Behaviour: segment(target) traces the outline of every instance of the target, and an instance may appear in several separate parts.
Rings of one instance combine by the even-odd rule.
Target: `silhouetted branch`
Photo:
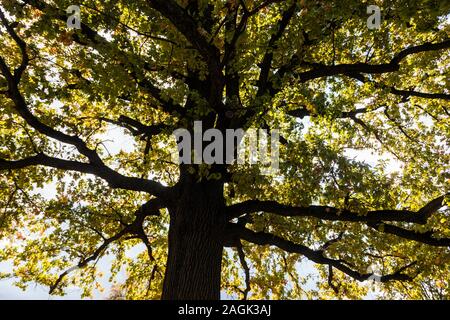
[[[375,210],[369,211],[365,214],[361,214],[345,209],[341,209],[328,206],[319,206],[295,207],[281,204],[275,201],[271,201],[249,200],[227,207],[228,216],[229,220],[233,219],[246,214],[257,212],[263,212],[272,213],[283,216],[296,217],[311,217],[324,220],[337,221],[370,222],[384,221],[407,222],[421,224],[425,224],[430,216],[435,212],[444,206],[443,199],[450,194],[445,194],[431,201],[416,212],[408,210]]]
[[[264,245],[275,246],[287,252],[300,254],[312,261],[316,263],[331,266],[353,278],[358,281],[363,281],[367,280],[375,274],[372,273],[362,273],[349,267],[351,264],[343,260],[337,260],[326,257],[323,250],[313,250],[303,245],[295,243],[272,234],[264,232],[256,232],[237,224],[232,224],[230,223],[228,228],[230,237],[238,238],[258,245]],[[414,262],[402,267],[394,273],[385,275],[379,275],[379,282],[386,282],[395,280],[404,281],[412,280],[413,277],[402,272],[416,263]]]
[[[434,232],[430,231],[422,232],[417,232],[393,225],[380,222],[371,222],[367,225],[380,232],[395,235],[401,238],[411,240],[433,246],[442,247],[450,247],[450,238],[438,238],[433,236]]]
[[[245,254],[241,242],[236,248],[238,253],[241,265],[244,270],[245,278],[245,282],[246,286],[245,290],[242,291],[243,295],[243,300],[247,300],[248,296],[248,292],[249,293],[251,289],[250,274],[250,270],[245,258]]]

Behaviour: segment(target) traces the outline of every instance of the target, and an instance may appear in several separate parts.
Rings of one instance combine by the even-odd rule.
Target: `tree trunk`
[[[224,209],[223,185],[216,181],[209,181],[201,183],[183,183],[181,187],[180,196],[175,207],[170,209],[169,250],[162,295],[163,300],[177,300],[184,299],[203,300],[207,299],[216,300],[220,299],[221,266],[223,246],[223,237],[226,224]]]

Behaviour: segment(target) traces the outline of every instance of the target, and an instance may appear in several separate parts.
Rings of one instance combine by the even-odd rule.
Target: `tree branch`
[[[230,220],[238,217],[242,215],[261,211],[275,214],[283,216],[296,217],[311,217],[324,220],[337,221],[366,222],[391,221],[398,222],[407,222],[421,224],[426,224],[427,220],[432,214],[444,206],[443,203],[444,198],[450,194],[445,194],[431,201],[416,212],[408,210],[375,210],[369,211],[365,214],[360,214],[344,209],[327,206],[294,207],[281,204],[275,201],[271,201],[249,200],[227,207],[228,219]]]
[[[20,49],[22,57],[22,60],[19,66],[14,71],[14,80],[18,83],[29,62],[29,57],[27,53],[27,47],[25,42],[18,36],[13,27],[8,21],[4,15],[4,14],[0,7],[0,20],[6,29],[8,34],[11,36],[16,43]]]
[[[119,188],[128,190],[146,192],[162,198],[166,199],[168,195],[168,189],[159,183],[151,180],[125,176],[115,171],[104,165],[99,165],[68,160],[50,157],[42,153],[37,155],[19,160],[11,161],[0,159],[0,170],[15,170],[40,165],[54,168],[62,170],[66,170],[75,171],[83,173],[95,175],[107,181],[111,188]]]
[[[377,88],[388,89],[390,93],[396,95],[401,96],[404,98],[408,98],[412,96],[417,97],[429,99],[435,99],[450,100],[450,94],[440,93],[428,93],[420,92],[413,90],[401,90],[394,87],[372,81],[368,79],[361,73],[350,72],[344,75],[355,79],[363,83],[369,83],[373,84]]]
[[[189,42],[194,46],[207,61],[212,76],[217,76],[221,78],[222,74],[220,64],[220,53],[219,49],[209,42],[207,38],[201,32],[202,28],[198,26],[195,20],[185,12],[186,11],[173,0],[146,0],[149,5],[160,13],[174,25],[180,33],[184,35]]]
[[[283,14],[281,19],[276,27],[277,31],[272,35],[269,41],[267,50],[260,65],[260,74],[259,78],[257,82],[258,89],[257,96],[260,96],[266,92],[266,87],[273,58],[273,53],[277,48],[277,42],[283,35],[293,15],[294,15],[297,4],[295,1]]]
[[[432,231],[422,232],[418,232],[410,230],[393,225],[380,222],[369,222],[367,225],[376,230],[380,232],[395,235],[404,239],[407,239],[433,246],[440,247],[450,247],[450,238],[435,238]]]
[[[60,274],[60,275],[54,284],[50,286],[49,294],[52,294],[57,288],[65,277],[73,271],[87,266],[89,262],[94,261],[101,257],[101,256],[110,244],[128,234],[134,235],[127,239],[133,239],[137,238],[141,240],[145,244],[149,257],[152,262],[156,261],[153,256],[151,246],[147,236],[143,229],[143,223],[146,215],[136,215],[136,217],[131,224],[127,225],[119,232],[113,236],[104,240],[104,241],[94,252],[94,253],[87,258],[81,260],[76,266],[72,267]]]
[[[342,74],[349,74],[353,73],[364,74],[379,74],[398,71],[400,68],[400,62],[408,56],[412,54],[423,52],[450,48],[450,40],[446,40],[439,43],[427,43],[420,45],[407,48],[403,50],[394,56],[389,63],[377,64],[360,63],[348,64],[342,64],[331,66],[320,64],[312,64],[314,68],[305,72],[293,73],[299,78],[300,82],[304,82],[321,77],[332,76]]]
[[[313,113],[304,107],[296,109],[287,111],[287,114],[291,116],[300,118],[301,119],[307,116],[311,116],[312,117],[320,115],[321,114]],[[359,114],[363,114],[364,113],[369,112],[368,108],[359,108],[352,111],[344,111],[342,112],[338,115],[335,117],[341,119],[352,118]]]
[[[150,137],[157,135],[165,129],[169,128],[169,126],[164,124],[145,125],[139,121],[124,115],[122,115],[116,120],[103,117],[99,117],[98,119],[112,124],[120,126],[127,129],[135,136],[144,135]]]
[[[261,232],[256,232],[239,225],[229,223],[229,231],[230,237],[235,237],[259,245],[266,245],[275,246],[287,252],[300,254],[304,256],[315,263],[327,265],[335,268],[356,280],[361,282],[369,279],[374,273],[364,273],[351,269],[346,261],[332,259],[325,256],[323,250],[313,250],[307,247],[290,241],[269,233]],[[416,263],[414,262],[400,268],[398,271],[391,274],[380,276],[379,281],[382,282],[386,282],[395,280],[404,281],[412,280],[411,276],[402,272]]]
[[[245,258],[245,254],[243,248],[242,243],[239,242],[239,244],[236,248],[238,253],[241,265],[244,270],[245,278],[245,282],[246,286],[245,290],[242,291],[243,295],[243,300],[247,300],[248,296],[248,292],[249,293],[251,289],[250,274],[250,270]]]

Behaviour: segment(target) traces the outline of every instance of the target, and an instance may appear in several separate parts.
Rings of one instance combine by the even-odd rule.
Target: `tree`
[[[424,282],[448,284],[450,261],[450,225],[448,201],[450,174],[449,129],[450,3],[442,1],[373,1],[381,6],[381,28],[368,28],[367,4],[360,1],[255,1],[91,0],[81,1],[81,29],[68,29],[66,8],[75,2],[59,0],[4,0],[1,5],[0,92],[0,167],[1,235],[5,240],[0,260],[12,260],[19,286],[33,281],[50,287],[52,294],[62,294],[71,283],[85,288],[87,296],[97,283],[96,262],[106,254],[113,256],[112,277],[126,266],[128,279],[121,285],[128,298],[219,299],[222,292],[238,298],[364,297],[373,278],[382,296],[403,296],[414,287],[419,297]],[[202,121],[203,129],[280,129],[280,168],[277,174],[261,175],[262,164],[177,164],[170,159],[175,144],[172,132],[182,127],[192,132],[194,121]],[[319,268],[317,287],[308,284],[303,258],[311,261]],[[128,138],[114,141],[120,152],[109,153],[111,128],[121,128]],[[141,243],[147,248],[134,259],[127,256],[127,250]],[[53,197],[45,197],[35,190],[53,185],[57,188]]]

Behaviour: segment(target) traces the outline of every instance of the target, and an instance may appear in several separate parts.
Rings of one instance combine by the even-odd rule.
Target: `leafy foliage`
[[[180,166],[171,160],[174,147],[173,129],[192,126],[193,120],[202,120],[220,128],[280,128],[282,139],[279,176],[262,176],[257,165],[230,165],[224,168],[229,180],[223,180],[225,203],[240,240],[223,251],[222,292],[229,297],[259,299],[340,298],[364,298],[372,288],[380,298],[443,299],[450,298],[450,212],[447,204],[450,181],[450,77],[449,2],[428,0],[356,1],[235,1],[161,1],[81,0],[82,30],[67,29],[65,9],[73,3],[65,0],[3,0],[1,6],[0,157],[0,261],[12,261],[19,288],[33,282],[50,287],[52,293],[62,295],[69,285],[83,287],[85,297],[100,287],[96,262],[104,255],[112,256],[111,283],[124,270],[127,278],[116,286],[111,298],[156,299],[161,295],[167,256],[170,213],[165,204],[166,191],[175,187],[183,173]],[[382,8],[382,22],[379,30],[368,30],[366,8],[373,3]],[[214,167],[205,165],[191,168],[198,181],[210,178],[225,179],[224,170],[218,175]],[[381,284],[368,281],[368,267],[375,266],[386,277]],[[142,252],[131,258],[127,254],[138,247]],[[55,188],[54,194],[46,197],[42,190]],[[275,244],[267,234],[283,238]],[[394,211],[402,218],[386,219]],[[305,260],[315,261],[316,272]]]

